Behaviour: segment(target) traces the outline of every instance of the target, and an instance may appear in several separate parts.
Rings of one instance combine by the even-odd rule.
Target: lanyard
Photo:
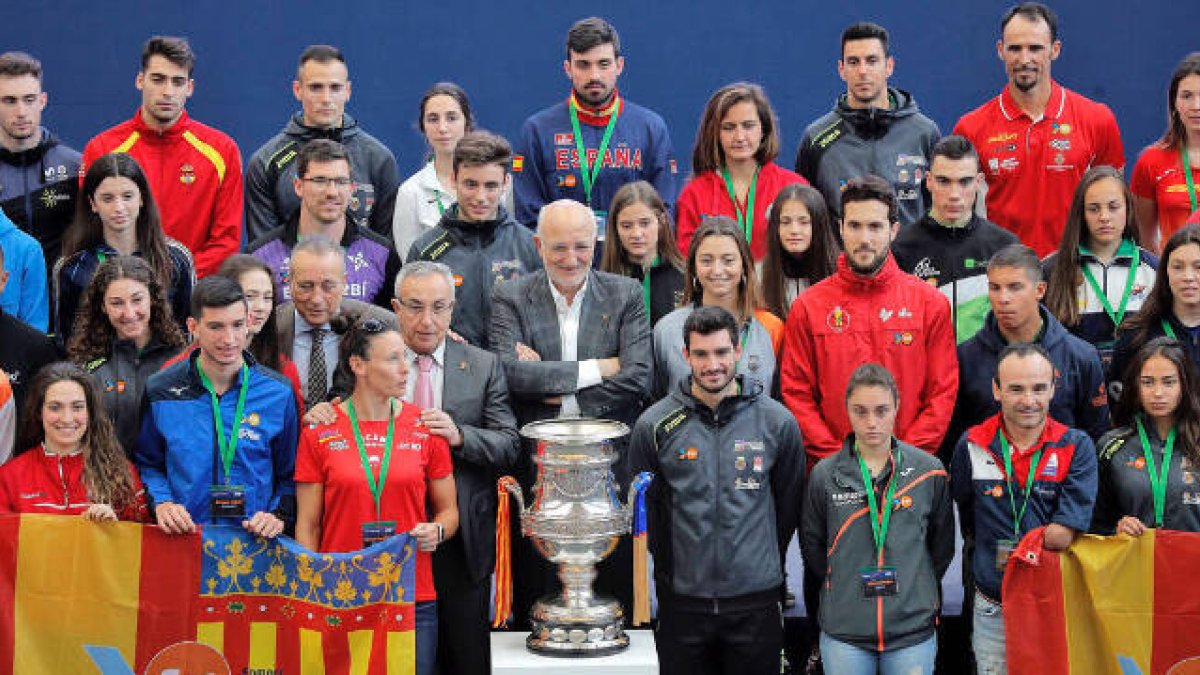
[[[239,438],[238,433],[243,414],[250,379],[247,365],[243,363],[241,370],[241,384],[235,410],[235,417],[230,429],[228,436],[226,436],[218,397],[211,381],[197,362],[197,370],[203,384],[210,394],[216,438],[222,462],[225,481],[227,485]]]
[[[107,259],[107,255],[102,251],[96,248],[95,254],[97,258],[100,265],[104,264]]]
[[[1092,290],[1099,298],[1105,312],[1113,322],[1115,327],[1119,327],[1124,317],[1136,274],[1140,266],[1140,251],[1135,245],[1131,264],[1128,272],[1125,286],[1119,307],[1114,311],[1105,293],[1091,272],[1086,262],[1081,263],[1083,274]]]
[[[878,559],[882,561],[884,546],[889,527],[893,501],[896,488],[896,476],[899,466],[900,449],[897,449],[887,487],[885,499],[882,509],[878,506],[869,469],[862,457],[856,440],[855,450],[862,477],[867,498],[873,538],[875,543]]]
[[[434,202],[438,211],[439,216],[444,215],[445,211],[445,207],[441,199],[441,194],[442,194],[439,190],[435,189],[433,190],[434,196]]]
[[[728,168],[722,168],[721,172],[730,198],[733,203],[737,222],[744,232],[748,243],[752,243],[752,232],[758,175],[761,168],[761,164],[756,169],[748,190],[745,211],[740,207]]]
[[[393,445],[395,420],[394,403],[389,400],[389,420],[386,436],[384,453],[382,457],[378,481],[372,471],[357,418],[353,398],[347,400],[347,409],[363,468],[366,475],[368,486],[374,501],[377,521],[380,517],[380,511],[381,499],[389,467]]]
[[[1169,337],[1173,339],[1178,339],[1174,330],[1167,319],[1164,318],[1160,321],[1165,334]]]
[[[1156,527],[1160,529],[1163,525],[1167,484],[1174,443],[1176,439],[1176,427],[1172,427],[1165,441],[1163,453],[1163,462],[1161,470],[1157,470],[1152,450],[1141,419],[1137,419],[1136,423],[1146,462],[1151,485]]]
[[[1191,169],[1189,155],[1185,144],[1180,143],[1180,154],[1188,191],[1190,201],[1191,211],[1194,212],[1200,209],[1200,205],[1198,205],[1197,193]]]
[[[589,167],[586,147],[583,141],[578,115],[578,107],[573,95],[568,105],[581,172],[581,176],[586,198],[589,206],[591,206],[591,196],[595,182],[602,168],[604,156],[608,148],[612,133],[621,111],[619,99],[610,116],[601,141],[595,163]]]
[[[1010,448],[1004,434],[1000,431],[999,438],[1006,474],[1005,478],[1008,489],[1011,510],[1013,517],[1013,528],[1014,540],[1020,540],[1020,525],[1028,504],[1037,469],[1045,446],[1040,447],[1034,454],[1031,460],[1027,479],[1024,490],[1024,499],[1019,512],[1016,506],[1014,495],[1015,490],[1012,483],[1013,467]]]
[[[649,317],[651,309],[651,293],[650,280],[651,272],[660,262],[660,258],[657,254],[651,263],[650,267],[643,272],[643,277],[642,281],[644,302],[647,314]]]

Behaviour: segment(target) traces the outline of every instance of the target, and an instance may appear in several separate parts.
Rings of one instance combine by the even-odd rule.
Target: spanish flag
[[[40,675],[97,672],[85,647],[113,647],[140,673],[157,652],[176,642],[190,640],[195,635],[194,617],[200,573],[200,536],[166,536],[153,527],[130,523],[95,524],[76,516],[0,514],[0,675]]]
[[[1059,553],[1042,550],[1043,529],[1031,531],[1011,557],[1004,579],[1003,598],[1009,670],[1012,675],[1053,673],[1067,675],[1197,675],[1200,671],[1200,584],[1196,584],[1200,563],[1200,534],[1151,529],[1140,538],[1082,536],[1066,551]]]

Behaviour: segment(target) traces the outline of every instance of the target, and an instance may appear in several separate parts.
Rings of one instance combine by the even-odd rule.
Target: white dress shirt
[[[578,361],[578,334],[582,307],[587,289],[586,279],[571,303],[555,287],[553,282],[549,282],[550,290],[555,306],[559,323],[562,361],[575,361],[579,362],[576,391],[600,384],[602,380],[597,360],[593,359]],[[561,396],[560,417],[580,416],[581,412],[575,394]]]

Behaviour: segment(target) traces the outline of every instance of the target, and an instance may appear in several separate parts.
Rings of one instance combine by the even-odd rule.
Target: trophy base
[[[561,604],[561,597],[548,596],[534,603],[530,617],[533,630],[526,640],[526,646],[530,651],[547,656],[574,657],[591,657],[608,655],[625,650],[629,645],[629,639],[623,630],[624,612],[619,602],[610,598],[594,598],[591,605],[584,607],[569,607]]]

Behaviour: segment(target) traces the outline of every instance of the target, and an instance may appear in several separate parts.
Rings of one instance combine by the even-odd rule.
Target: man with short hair
[[[997,56],[1004,62],[1009,81],[1001,94],[960,118],[953,133],[966,137],[977,148],[987,181],[986,206],[989,219],[1011,231],[1043,257],[1057,250],[1076,185],[1090,167],[1107,164],[1122,170],[1125,160],[1119,129],[1110,108],[1063,87],[1051,78],[1051,65],[1061,52],[1055,12],[1040,3],[1026,2],[1008,9],[1001,21],[1001,38],[997,43]]]
[[[0,209],[0,308],[42,332],[46,332],[49,320],[49,308],[47,278],[42,249],[34,238],[20,229]]]
[[[458,534],[439,546],[433,555],[439,626],[438,655],[439,672],[460,675],[486,675],[491,672],[489,623],[490,577],[495,564],[496,478],[514,465],[521,449],[515,419],[508,401],[508,389],[501,362],[493,353],[447,338],[451,313],[455,306],[455,276],[445,264],[417,260],[405,266],[396,279],[393,306],[406,347],[405,360],[409,373],[405,400],[423,408],[422,421],[431,434],[444,437],[451,447],[460,518]]]
[[[289,261],[290,274],[288,280],[291,300],[276,307],[276,328],[281,351],[297,365],[306,408],[339,395],[347,396],[353,391],[353,376],[349,369],[339,367],[338,350],[341,337],[352,325],[365,316],[373,317],[388,325],[395,326],[395,316],[381,308],[345,297],[347,281],[347,257],[344,249],[330,239],[318,235],[300,241],[293,249]]]
[[[45,269],[49,270],[59,256],[62,236],[74,218],[81,156],[79,152],[65,145],[48,130],[41,126],[41,116],[48,102],[48,94],[43,90],[41,62],[24,52],[8,52],[0,55],[0,204],[0,208],[24,231],[37,239],[42,248]]]
[[[1054,418],[1051,411],[1058,368],[1040,345],[1016,343],[1003,348],[990,375],[992,394],[999,411],[968,431],[956,444],[950,469],[952,494],[957,504],[963,536],[975,544],[967,562],[974,580],[974,603],[972,644],[979,674],[1006,673],[1005,636],[1001,591],[1003,574],[1014,549],[1028,531],[1045,525],[1043,547],[1057,552],[1067,548],[1078,533],[1089,528],[1097,487],[1097,460],[1093,441],[1087,434]]]
[[[840,214],[840,192],[850,178],[869,174],[882,177],[893,186],[899,205],[899,222],[905,227],[921,219],[928,205],[922,179],[930,161],[932,148],[940,135],[937,125],[921,112],[912,94],[888,85],[894,69],[894,58],[889,51],[888,31],[876,23],[860,22],[848,27],[842,34],[838,73],[846,85],[846,92],[839,96],[833,110],[808,126],[801,140],[795,170],[821,191],[835,218]]]
[[[837,452],[851,429],[844,402],[845,388],[854,370],[865,362],[879,363],[895,376],[901,394],[895,429],[898,439],[932,453],[939,449],[951,416],[958,379],[950,307],[945,297],[932,287],[898,268],[888,249],[899,231],[897,199],[889,183],[875,176],[850,179],[841,195],[842,213],[841,231],[845,252],[839,256],[837,273],[809,288],[796,299],[787,320],[780,381],[783,401],[796,417],[803,433],[810,469],[819,459]]]
[[[986,262],[998,250],[1018,241],[1015,235],[993,224],[975,212],[976,197],[983,180],[975,149],[964,137],[952,135],[937,141],[925,180],[932,202],[929,212],[911,227],[902,228],[892,245],[892,252],[900,269],[924,280],[942,292],[950,301],[957,342],[961,343],[979,331],[989,307],[987,301]]]
[[[292,250],[300,240],[317,235],[338,243],[345,249],[347,277],[345,294],[348,298],[388,308],[391,297],[392,283],[402,263],[388,239],[367,228],[362,222],[356,219],[350,206],[350,196],[354,189],[350,160],[347,149],[338,142],[326,139],[315,139],[300,147],[295,163],[296,176],[292,181],[292,190],[300,199],[300,207],[281,224],[250,245],[249,251],[273,270],[276,285],[281,291],[284,300],[291,299],[290,273],[288,261]]]
[[[185,38],[156,36],[149,39],[144,48],[136,85],[142,94],[142,105],[132,118],[97,135],[85,146],[80,181],[92,161],[109,152],[125,152],[132,156],[145,172],[159,210],[164,233],[184,244],[193,255],[198,279],[214,273],[225,259],[240,250],[243,189],[241,159],[237,145],[228,135],[189,118],[184,106],[194,90],[193,71],[196,58]]]
[[[958,346],[959,380],[958,394],[942,457],[946,459],[965,430],[995,414],[1000,404],[991,393],[991,376],[1000,354],[1008,344],[1037,343],[1048,355],[1055,368],[1055,391],[1049,403],[1049,413],[1055,419],[1071,427],[1083,430],[1096,440],[1110,427],[1103,367],[1095,347],[1070,333],[1041,303],[1046,287],[1039,259],[1031,247],[1013,243],[994,254],[987,265],[988,299],[991,306],[983,325],[976,335]]]
[[[239,284],[227,278],[213,275],[198,282],[191,296],[192,316],[186,321],[197,347],[189,357],[151,376],[146,385],[146,410],[134,457],[150,498],[159,528],[170,534],[194,533],[197,524],[237,522],[251,534],[271,538],[293,528],[295,516],[295,488],[292,477],[299,431],[297,407],[291,384],[282,375],[259,365],[246,352],[248,306]]]
[[[709,306],[697,308],[683,325],[684,354],[692,375],[638,418],[630,439],[631,476],[647,470],[655,476],[646,493],[649,546],[654,556],[658,614],[655,642],[663,674],[777,672],[784,635],[780,610],[785,550],[798,523],[805,465],[799,428],[788,410],[768,396],[759,381],[735,374],[740,355],[740,329],[735,318],[724,308]]]
[[[573,87],[566,103],[558,103],[531,116],[523,123],[514,159],[516,220],[532,228],[542,207],[555,200],[572,199],[589,207],[594,212],[601,238],[605,230],[606,210],[617,190],[626,183],[644,180],[652,183],[669,208],[676,198],[675,176],[677,169],[667,126],[660,115],[620,97],[616,83],[625,66],[616,29],[602,18],[593,17],[577,21],[567,34],[564,70]]]
[[[513,219],[502,206],[502,199],[508,188],[512,149],[504,138],[485,131],[472,131],[458,141],[453,156],[452,178],[458,201],[447,209],[438,225],[418,238],[408,252],[408,262],[424,260],[441,262],[455,273],[457,299],[450,327],[471,344],[486,349],[491,314],[492,292],[496,285],[543,267],[531,232]]]
[[[591,269],[596,241],[596,224],[591,210],[583,204],[565,198],[541,208],[535,242],[545,268],[495,286],[489,347],[502,360],[518,425],[551,418],[581,416],[617,420],[631,426],[650,395],[652,354],[651,333],[640,284],[630,278]],[[535,599],[555,586],[555,570],[536,553],[528,540],[521,538],[514,556],[514,610],[518,621],[524,621]],[[631,604],[632,588],[628,538],[622,538],[617,550],[599,565],[598,590],[617,596],[628,610]],[[526,492],[532,487],[535,475],[531,452],[522,452],[513,472]],[[622,453],[612,470],[620,486],[629,483],[628,458]]]
[[[253,242],[290,220],[301,205],[293,185],[297,175],[296,160],[301,146],[310,141],[321,138],[339,142],[346,148],[353,182],[348,196],[351,215],[378,234],[389,238],[396,193],[401,181],[395,157],[387,147],[359,127],[357,120],[344,111],[352,91],[344,54],[336,47],[318,44],[306,47],[300,56],[296,78],[292,84],[292,92],[303,108],[293,115],[282,130],[255,151],[247,165],[246,176],[246,240]]]

